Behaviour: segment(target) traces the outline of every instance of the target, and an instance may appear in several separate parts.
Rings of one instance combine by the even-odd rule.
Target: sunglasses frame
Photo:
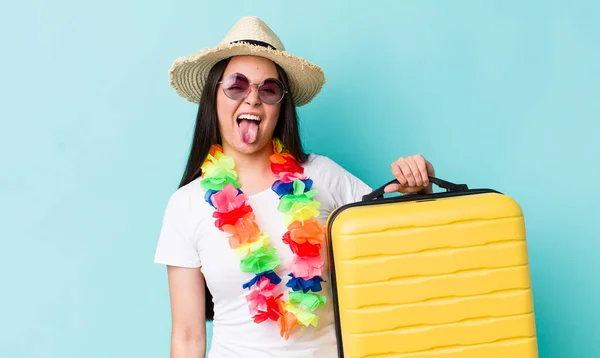
[[[243,73],[236,72],[230,74],[223,80],[217,83],[222,86],[222,90],[227,97],[233,100],[238,100],[246,98],[251,92],[251,87],[256,86],[258,92],[258,96],[263,103],[270,104],[275,104],[280,103],[288,92],[283,82],[276,78],[267,78],[257,84],[250,81]],[[221,85],[224,85],[225,79],[232,77],[233,76],[237,77],[242,76],[248,83],[248,89],[245,94],[241,97],[236,99],[229,96],[226,91],[225,87]],[[282,94],[278,101],[273,103],[266,102],[261,98],[260,93],[260,87],[265,84],[266,81],[274,81],[280,84],[282,89]]]

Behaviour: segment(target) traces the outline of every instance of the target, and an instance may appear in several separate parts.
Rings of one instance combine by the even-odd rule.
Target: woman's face
[[[268,78],[274,78],[279,79],[277,71],[273,62],[265,58],[252,56],[238,56],[231,59],[223,74],[222,81],[229,75],[235,73],[243,74],[251,84],[249,94],[241,99],[235,100],[228,97],[223,91],[223,84],[218,86],[216,99],[217,113],[224,152],[234,151],[245,154],[251,154],[271,145],[271,140],[280,112],[281,102],[274,104],[268,104],[261,101],[256,84]]]

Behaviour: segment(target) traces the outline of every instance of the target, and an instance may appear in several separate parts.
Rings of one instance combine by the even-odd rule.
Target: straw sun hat
[[[263,57],[271,60],[281,66],[288,76],[290,87],[289,91],[296,106],[302,106],[310,102],[320,91],[326,79],[320,67],[305,60],[287,53],[283,44],[276,34],[259,18],[251,16],[241,17],[230,30],[221,42],[215,47],[202,50],[188,57],[179,58],[174,61],[169,72],[170,84],[179,95],[191,102],[198,103],[210,69],[218,62],[229,57],[243,55],[251,55]]]

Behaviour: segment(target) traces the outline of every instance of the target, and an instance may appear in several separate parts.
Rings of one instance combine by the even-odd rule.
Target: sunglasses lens
[[[250,84],[247,77],[240,73],[232,73],[223,80],[223,89],[225,94],[230,98],[234,100],[238,100],[248,96]],[[274,104],[279,102],[282,98],[284,94],[284,88],[282,83],[278,80],[274,78],[265,79],[258,89],[260,100],[267,104]]]
[[[260,87],[259,90],[259,95],[262,101],[268,104],[273,104],[279,102],[283,96],[284,91],[282,83],[276,79],[266,79]]]
[[[238,100],[246,96],[248,92],[249,86],[249,82],[247,78],[242,74],[237,73],[233,73],[225,78],[223,82],[223,89],[226,95],[231,99]]]

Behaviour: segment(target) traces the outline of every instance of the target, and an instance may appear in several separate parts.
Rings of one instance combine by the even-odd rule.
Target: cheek
[[[216,105],[218,119],[221,126],[225,125],[226,126],[231,126],[231,119],[235,110],[235,104],[221,92],[217,94]]]
[[[280,106],[278,106],[269,108],[268,107],[267,114],[270,119],[269,123],[269,127],[273,128],[276,126],[278,119],[280,115]]]

